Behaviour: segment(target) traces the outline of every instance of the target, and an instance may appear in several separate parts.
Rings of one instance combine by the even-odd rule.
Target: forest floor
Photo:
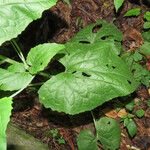
[[[144,11],[150,10],[150,6],[144,4],[140,5],[137,1],[133,2],[126,0],[123,6],[117,14],[115,12],[113,0],[72,0],[72,3],[69,5],[64,2],[60,1],[53,7],[44,14],[42,18],[30,24],[25,31],[21,34],[19,39],[23,49],[27,53],[30,48],[40,43],[49,42],[64,43],[68,41],[81,29],[88,25],[88,24],[96,22],[96,20],[100,19],[104,19],[111,23],[115,19],[114,24],[122,31],[123,35],[123,47],[127,50],[132,48],[139,47],[143,41],[142,35],[141,34],[143,30],[143,16],[142,12],[138,17],[123,17],[123,14],[128,10],[132,8],[139,7]],[[24,130],[43,142],[49,145],[50,149],[55,150],[77,150],[77,144],[76,139],[81,130],[90,129],[94,134],[95,132],[92,116],[90,112],[86,112],[78,115],[72,116],[67,115],[63,113],[58,113],[44,108],[38,101],[38,95],[30,89],[25,90],[16,97],[14,101],[14,108],[11,120],[14,124],[16,124]],[[139,119],[135,117],[134,120],[137,126],[138,130],[137,134],[134,138],[130,138],[126,130],[120,122],[121,132],[122,132],[120,150],[137,149],[146,150],[150,150],[150,107],[147,106],[147,100],[150,98],[147,87],[141,86],[138,90],[131,95],[127,97],[115,99],[118,101],[123,101],[132,99],[136,101],[142,101],[141,107],[145,112],[145,116]],[[111,117],[119,121],[119,115],[111,105],[115,102],[113,101],[104,104],[103,106],[99,107],[94,110],[97,116],[106,116]],[[58,62],[54,61],[51,65],[51,67],[54,71],[58,71],[62,69]],[[138,110],[139,106],[135,106],[134,110]],[[122,113],[127,113],[126,110],[122,110]],[[99,149],[102,149],[102,147],[99,143]]]

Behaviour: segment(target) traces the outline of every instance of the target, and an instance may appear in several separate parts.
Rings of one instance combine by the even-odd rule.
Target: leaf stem
[[[6,62],[12,64],[16,63],[18,61],[15,61],[9,58],[2,55],[0,55],[0,62],[1,60],[0,65]]]
[[[46,82],[41,82],[37,83],[29,84],[28,87],[39,86],[45,83]]]
[[[39,76],[40,75],[49,79],[49,78],[52,76],[47,73],[43,72],[39,72]]]
[[[95,128],[96,128],[96,121],[93,111],[91,111],[91,113],[93,120]],[[98,135],[96,131],[96,137],[98,140]]]
[[[22,61],[26,69],[28,69],[29,66],[27,64],[24,57],[22,52],[20,48],[14,39],[13,39],[10,41],[13,47]]]

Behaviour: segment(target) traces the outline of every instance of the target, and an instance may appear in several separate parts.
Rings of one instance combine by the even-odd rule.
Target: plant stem
[[[52,75],[48,75],[50,74],[43,72],[41,72],[38,74],[49,79],[51,76]]]
[[[95,128],[96,128],[96,121],[95,117],[93,113],[93,111],[91,111],[91,113],[93,120]],[[98,140],[98,135],[96,131],[96,136]]]
[[[94,125],[96,125],[96,121],[95,117],[93,113],[93,111],[91,111],[91,114],[93,119]]]
[[[14,39],[13,39],[10,41],[13,47],[22,61],[26,69],[28,69],[28,66],[26,62],[24,57],[20,48]]]
[[[13,60],[4,56],[0,55],[0,62],[1,60],[0,65],[6,62],[12,64],[16,63],[17,62]]]
[[[46,82],[41,82],[37,83],[29,84],[28,87],[39,86],[45,83]]]

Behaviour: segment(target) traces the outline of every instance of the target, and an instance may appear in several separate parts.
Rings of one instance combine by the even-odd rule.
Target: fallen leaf
[[[128,114],[124,108],[122,109],[118,112],[117,116],[121,118],[125,116],[127,116],[127,114]]]
[[[103,112],[107,117],[114,118],[114,119],[117,118],[117,114],[116,110],[107,108],[103,110]]]

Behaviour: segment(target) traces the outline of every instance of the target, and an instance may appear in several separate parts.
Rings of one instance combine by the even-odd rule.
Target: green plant
[[[139,8],[135,8],[128,10],[124,15],[124,17],[139,16],[141,13],[141,9]],[[146,29],[150,29],[150,12],[148,11],[147,10],[144,14],[144,18],[145,22],[144,20],[144,24],[143,28]]]
[[[135,112],[136,116],[140,118],[144,116],[145,112],[143,109],[140,109]]]
[[[132,9],[131,9],[124,14],[125,17],[136,16],[137,16],[141,13],[141,9],[139,8],[134,8]]]
[[[113,150],[118,149],[120,144],[121,134],[120,128],[118,123],[113,119],[105,117],[102,118],[94,121],[95,126],[96,130],[96,136],[93,135],[90,130],[87,130],[81,131],[78,137],[77,141],[79,149],[80,150],[98,150],[98,145],[97,141],[99,140],[102,144],[104,148],[105,149],[109,149]]]
[[[45,134],[48,136],[50,136],[54,138],[59,144],[65,144],[65,140],[64,139],[59,133],[57,129],[52,129]]]
[[[148,11],[144,14],[144,18],[146,21],[144,23],[144,29],[150,29],[150,12]]]
[[[123,4],[124,0],[114,0],[114,4],[116,11],[116,13]]]
[[[135,105],[134,100],[131,101],[125,105],[125,108],[130,111],[132,111]]]
[[[140,54],[127,55],[124,59],[120,57],[122,49],[121,43],[122,39],[122,33],[118,30],[116,26],[103,20],[99,20],[95,23],[90,25],[83,29],[75,36],[71,40],[65,44],[47,43],[38,45],[30,50],[26,58],[19,47],[14,38],[23,31],[28,24],[34,20],[41,17],[42,12],[55,4],[56,0],[47,1],[47,0],[40,2],[36,0],[28,1],[20,3],[20,1],[1,1],[0,4],[1,19],[0,26],[0,45],[9,40],[20,59],[20,61],[16,61],[10,58],[0,55],[0,92],[10,92],[9,97],[1,96],[5,98],[0,99],[0,116],[3,121],[1,125],[3,134],[0,137],[3,147],[0,149],[5,150],[6,146],[5,132],[7,124],[9,120],[11,109],[12,98],[18,94],[27,87],[30,86],[32,81],[36,75],[41,75],[45,77],[46,82],[42,83],[34,83],[42,85],[38,92],[40,101],[46,108],[50,108],[59,112],[64,112],[72,115],[91,110],[114,98],[118,97],[125,96],[135,91],[139,84],[144,82],[142,79],[144,75],[149,73],[145,72],[141,74],[132,74],[132,69],[137,66],[141,69],[139,64],[135,63],[142,57]],[[116,139],[114,142],[114,149],[119,147],[120,137],[120,131],[118,125],[114,120],[107,118],[103,118],[95,122],[95,126],[97,131],[97,139],[101,141],[105,148],[110,148],[109,141],[103,139],[107,138],[111,140],[109,136],[102,133],[105,131],[114,132],[112,137]],[[60,73],[56,75],[52,75],[44,72],[46,68],[52,59],[56,59],[54,56],[63,54],[61,59],[57,59],[65,68],[65,72]],[[122,5],[123,1],[115,1],[116,11]],[[84,134],[90,135],[89,141],[94,140],[94,138],[89,132]],[[6,110],[3,109],[7,103]],[[101,29],[96,31],[95,28]],[[111,130],[115,128],[115,132]],[[131,60],[126,62],[127,59]]]
[[[125,126],[130,136],[133,137],[136,135],[137,131],[137,127],[133,119],[131,119],[135,116],[131,114],[127,114],[129,115],[123,117],[121,120],[122,122],[123,120],[124,128]]]

